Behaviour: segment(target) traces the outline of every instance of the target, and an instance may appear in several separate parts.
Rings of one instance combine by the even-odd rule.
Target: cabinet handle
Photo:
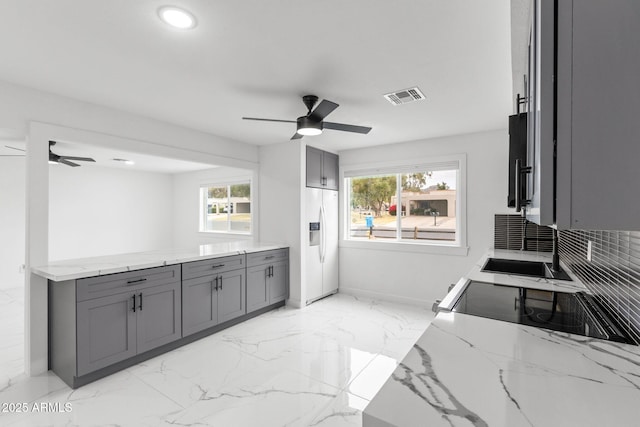
[[[133,312],[136,312],[136,297],[135,293],[132,297],[133,302],[133,306],[132,308]]]
[[[275,258],[275,255],[269,255],[271,256],[267,256],[263,259],[266,260],[267,260]]]
[[[142,293],[140,293],[139,296],[139,309],[141,312],[143,307],[142,303],[143,305],[143,300]]]
[[[127,282],[128,285],[134,284],[146,281],[148,279],[146,278],[142,278],[140,279],[139,279],[128,281]]]
[[[220,268],[225,266],[225,264],[221,264],[217,265],[213,265],[212,268],[213,269],[215,269]]]
[[[326,177],[322,177],[322,185],[325,186],[327,185],[327,179]]]
[[[219,289],[222,290],[223,286],[222,288],[222,283],[223,279],[222,276],[217,277],[219,278]]]

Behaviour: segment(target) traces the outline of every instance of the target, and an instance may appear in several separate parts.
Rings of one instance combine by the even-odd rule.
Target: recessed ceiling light
[[[124,159],[118,158],[113,158],[112,160],[114,161],[123,163],[130,166],[135,164],[135,162],[131,160]]]
[[[195,27],[197,23],[194,15],[183,9],[173,6],[165,6],[158,9],[158,14],[161,20],[172,27],[180,29],[191,29]]]

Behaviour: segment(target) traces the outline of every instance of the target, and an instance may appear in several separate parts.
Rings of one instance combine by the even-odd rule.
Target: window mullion
[[[396,174],[396,201],[397,199],[396,208],[396,240],[401,242],[402,238],[402,231],[401,227],[402,223],[402,196],[401,189],[402,185],[401,174]]]

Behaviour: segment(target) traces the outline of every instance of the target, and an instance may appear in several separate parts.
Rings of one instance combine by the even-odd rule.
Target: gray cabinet
[[[51,369],[72,388],[85,384],[199,338],[259,314],[258,308],[283,306],[288,294],[288,249],[274,250],[222,257],[187,263],[59,282],[49,282],[49,364]],[[247,272],[250,284],[247,292]]]
[[[250,312],[284,300],[288,297],[289,281],[288,250],[281,250],[267,251],[251,254],[247,262],[247,311]]]
[[[306,187],[320,188],[334,190],[338,190],[339,183],[338,168],[338,155],[320,150],[314,147],[306,146]]]
[[[50,358],[50,367],[68,384],[73,385],[78,377],[88,375],[153,349],[178,340],[182,337],[181,316],[181,265],[174,265],[54,283],[49,288]]]
[[[78,368],[77,376],[81,376],[134,356],[137,352],[136,345],[136,313],[132,311],[132,295],[125,294],[97,298],[78,303],[77,310],[77,328],[78,352],[77,358]]]
[[[182,317],[183,337],[241,316],[246,313],[245,302],[245,271],[243,254],[230,257],[219,258],[183,264],[183,275],[182,294],[183,304]]]
[[[640,153],[640,144],[636,143],[638,137],[637,118],[640,114],[640,86],[636,83],[640,71],[640,21],[634,18],[640,15],[640,2],[633,0],[615,0],[611,2],[596,0],[566,0],[558,1],[534,0],[529,71],[529,120],[530,124],[528,162],[533,172],[528,179],[529,218],[541,225],[555,224],[559,229],[622,230],[640,230],[640,188],[637,184],[636,168]]]
[[[181,338],[181,291],[180,282],[156,286],[150,283],[133,291],[82,301],[77,304],[78,375],[84,375]]]

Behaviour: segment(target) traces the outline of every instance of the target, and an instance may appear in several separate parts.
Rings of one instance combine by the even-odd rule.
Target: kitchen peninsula
[[[287,245],[232,242],[199,246],[191,250],[163,250],[61,261],[33,268],[32,272],[49,280],[49,367],[71,387],[75,388],[273,309],[284,305],[289,289],[288,249]]]

